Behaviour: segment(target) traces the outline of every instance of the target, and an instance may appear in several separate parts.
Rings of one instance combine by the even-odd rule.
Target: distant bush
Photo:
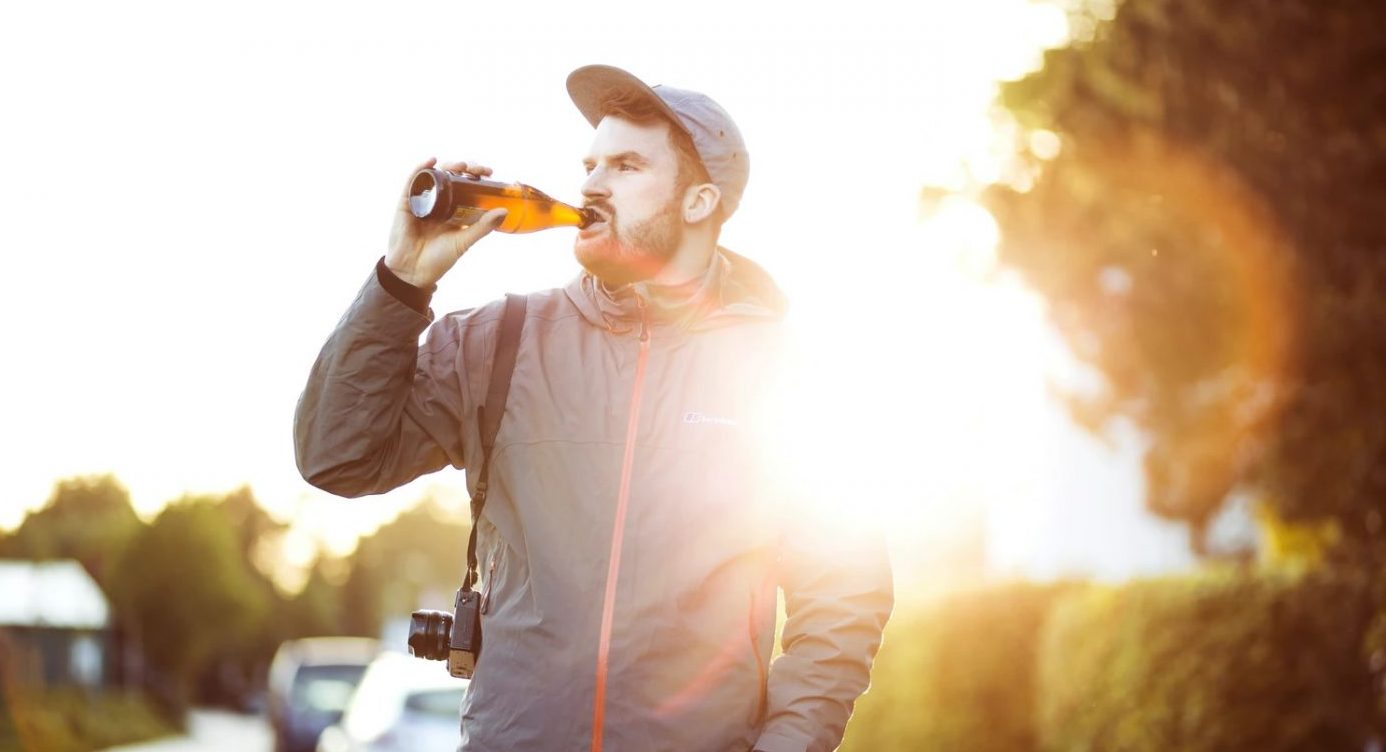
[[[1362,653],[1363,637],[1370,614],[1363,588],[1321,576],[1294,578],[1228,572],[1219,572],[1071,592],[1054,605],[1042,647],[1039,670],[1038,721],[1042,749],[1066,752],[1091,750],[1211,752],[1225,750],[1363,750],[1371,736],[1373,692]]]
[[[40,690],[10,687],[5,696],[5,710],[0,716],[0,752],[85,752],[157,738],[178,732],[177,726],[158,712],[153,704],[138,693],[123,691],[92,692],[74,689]]]
[[[965,750],[969,752],[1022,752],[1038,749],[1035,722],[1035,673],[1039,635],[1048,609],[1057,596],[1075,586],[1018,583],[955,594],[915,613],[899,612],[891,619],[872,676],[872,688],[858,703],[841,750],[848,752],[872,750]]]

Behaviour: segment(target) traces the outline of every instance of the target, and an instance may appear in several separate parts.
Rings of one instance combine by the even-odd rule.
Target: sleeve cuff
[[[432,296],[436,289],[436,285],[431,285],[427,288],[420,288],[403,281],[386,266],[383,255],[378,262],[376,268],[377,279],[383,288],[393,297],[410,308],[425,316],[429,315],[429,305]]]

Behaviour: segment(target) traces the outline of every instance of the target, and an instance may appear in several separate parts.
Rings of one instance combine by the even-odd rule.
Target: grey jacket
[[[702,281],[674,296],[637,285],[614,295],[586,274],[564,288],[531,294],[507,408],[496,443],[487,505],[478,525],[484,647],[462,709],[462,750],[744,751],[789,752],[833,749],[839,744],[854,702],[868,686],[869,670],[892,605],[891,573],[879,536],[845,534],[822,515],[806,513],[767,468],[758,410],[777,382],[783,348],[783,299],[766,273],[745,258],[721,250]],[[295,416],[298,467],[310,484],[343,496],[380,493],[447,465],[468,470],[469,487],[481,460],[475,408],[485,393],[503,300],[433,322],[387,293],[373,274],[328,340],[312,370]],[[771,663],[779,588],[785,596],[784,652]]]

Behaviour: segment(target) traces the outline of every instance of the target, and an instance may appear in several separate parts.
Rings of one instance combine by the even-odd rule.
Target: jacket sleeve
[[[418,344],[420,335],[429,325],[430,317],[410,308],[385,290],[374,272],[321,350],[297,406],[294,423],[296,461],[301,475],[312,485],[338,495],[352,497],[385,492],[449,464],[463,468],[463,422],[466,411],[459,317],[448,316],[431,327],[424,346]]]
[[[786,616],[782,640],[783,654],[774,661],[769,672],[766,721],[755,748],[764,752],[828,752],[840,744],[855,701],[868,687],[871,666],[893,605],[892,577],[881,529],[850,517],[853,513],[844,509],[841,515],[803,514],[789,526],[782,544],[780,585],[784,592]]]

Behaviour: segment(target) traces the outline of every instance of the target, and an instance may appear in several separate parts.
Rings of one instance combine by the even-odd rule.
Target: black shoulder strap
[[[471,498],[471,516],[472,522],[467,551],[467,568],[463,583],[463,590],[468,592],[477,580],[478,574],[476,553],[477,541],[477,524],[486,500],[490,463],[496,437],[504,414],[526,312],[527,296],[507,293],[504,311],[498,331],[490,379],[484,403],[477,408],[477,416],[483,456],[479,477]]]

